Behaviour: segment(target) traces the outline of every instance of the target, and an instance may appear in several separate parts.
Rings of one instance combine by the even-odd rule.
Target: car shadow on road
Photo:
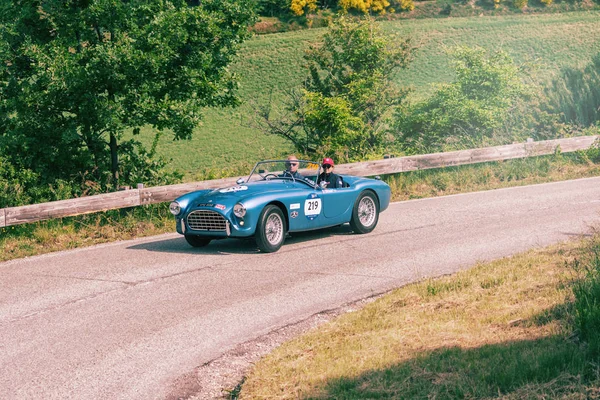
[[[138,244],[127,247],[127,249],[170,253],[220,255],[237,254],[249,254],[260,253],[255,242],[254,238],[213,240],[206,247],[196,248],[190,246],[182,236],[175,238],[160,240]],[[316,240],[338,236],[343,236],[353,234],[351,229],[348,224],[335,227],[313,231],[297,232],[287,235],[283,246]]]

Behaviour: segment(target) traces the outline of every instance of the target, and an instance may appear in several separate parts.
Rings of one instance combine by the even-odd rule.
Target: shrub
[[[412,0],[393,0],[391,5],[394,5],[397,10],[404,11],[410,11],[414,10],[415,6],[414,1]]]
[[[255,24],[249,29],[256,34],[264,34],[282,32],[287,30],[286,24],[283,23],[277,19],[273,19],[261,18],[261,20]]]
[[[16,168],[6,159],[0,156],[0,208],[16,206],[28,204],[35,200],[32,196],[31,190],[35,187],[39,178],[36,174],[29,170]]]
[[[315,11],[317,8],[316,0],[292,0],[290,7],[291,10],[294,15],[299,16]]]
[[[528,0],[513,0],[513,5],[515,8],[522,9],[526,7],[528,3]]]
[[[409,153],[425,153],[463,148],[469,148],[490,145],[489,141],[496,129],[500,128],[512,109],[516,106],[525,93],[525,87],[522,83],[519,69],[505,52],[501,51],[488,55],[485,50],[461,47],[454,51],[454,67],[457,79],[449,84],[441,84],[430,98],[415,104],[402,105],[397,109],[392,127],[392,134],[396,136],[403,150]]]

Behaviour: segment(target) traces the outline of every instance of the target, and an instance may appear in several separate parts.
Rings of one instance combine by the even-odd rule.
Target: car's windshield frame
[[[290,180],[294,182],[301,182],[313,188],[319,188],[316,182],[321,172],[322,168],[321,164],[317,162],[306,160],[264,160],[256,163],[246,181],[247,182],[273,180]],[[291,162],[295,162],[299,163],[297,172],[304,177],[302,179],[298,179],[289,173],[285,175],[286,170],[285,166]],[[316,171],[316,175],[314,175],[314,181],[311,179],[314,172],[312,171]],[[307,172],[311,172],[311,176],[303,175]],[[264,169],[260,166],[265,166],[270,167]]]

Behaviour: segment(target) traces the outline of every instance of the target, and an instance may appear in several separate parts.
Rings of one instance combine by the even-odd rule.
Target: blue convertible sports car
[[[380,180],[346,175],[342,175],[344,187],[335,189],[327,189],[316,183],[321,170],[321,164],[300,160],[271,160],[257,163],[248,178],[240,178],[235,186],[213,190],[200,190],[183,195],[170,204],[170,210],[176,218],[177,229],[192,247],[204,247],[213,239],[255,237],[259,249],[264,252],[276,252],[282,245],[287,233],[320,229],[349,223],[355,233],[369,233],[376,227],[380,213],[388,207],[390,199],[390,187]]]

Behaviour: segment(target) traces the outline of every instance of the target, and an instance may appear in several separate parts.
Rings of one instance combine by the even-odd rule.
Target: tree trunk
[[[118,189],[119,185],[119,175],[118,171],[119,167],[118,154],[118,148],[117,139],[113,131],[110,134],[110,140],[111,162],[111,169],[115,188]]]

